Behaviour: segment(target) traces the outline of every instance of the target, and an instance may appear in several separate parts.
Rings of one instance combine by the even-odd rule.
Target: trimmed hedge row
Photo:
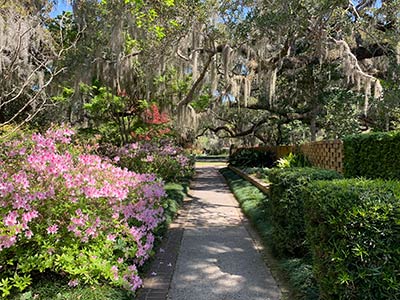
[[[304,207],[302,191],[307,187],[308,183],[314,180],[329,180],[342,178],[336,171],[313,168],[287,168],[283,169],[274,169],[269,172],[269,181],[272,183],[271,190],[270,211],[272,218],[273,229],[272,234],[273,247],[278,256],[303,257],[309,253],[309,248],[306,242],[305,235]]]
[[[360,177],[360,176],[373,179],[375,178],[390,179],[400,179],[400,132],[389,132],[387,133],[375,133],[355,135],[349,136],[343,139],[344,149],[344,173],[345,177]]]
[[[307,236],[313,253],[314,275],[320,286],[321,299],[372,299],[376,300],[387,299],[400,299],[400,182],[388,182],[376,180],[351,179],[353,180],[321,181],[310,183],[305,194],[305,217],[307,225]]]
[[[261,149],[256,148],[248,149],[244,148],[238,150],[229,157],[228,162],[230,164],[233,166],[248,167],[272,167],[276,159],[276,154],[272,151],[267,150],[260,148]]]

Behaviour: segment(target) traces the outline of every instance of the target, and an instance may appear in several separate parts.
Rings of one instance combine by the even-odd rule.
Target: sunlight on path
[[[237,203],[216,167],[197,167],[197,175],[190,194],[194,198],[187,209],[189,210],[177,263],[169,294],[169,300],[233,300],[238,299],[261,300],[278,300],[280,296],[279,288],[262,260],[261,255],[256,251],[252,240],[242,223],[242,215]]]

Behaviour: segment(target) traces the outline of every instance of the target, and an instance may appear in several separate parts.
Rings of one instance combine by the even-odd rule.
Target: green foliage
[[[101,119],[110,114],[123,113],[125,109],[126,104],[123,98],[115,95],[107,88],[103,86],[96,86],[98,85],[89,86],[81,83],[81,89],[89,93],[91,97],[90,102],[84,104],[84,109],[86,109],[93,117]]]
[[[305,236],[303,192],[307,187],[308,183],[314,180],[329,180],[341,178],[339,174],[334,171],[311,168],[288,168],[284,169],[279,169],[271,170],[269,174],[269,179],[271,183],[271,192],[270,213],[272,217],[271,221],[273,225],[272,238],[274,250],[278,256],[286,256],[303,257],[309,253],[308,245]]]
[[[45,20],[46,25],[54,40],[58,49],[65,49],[68,47],[72,47],[78,38],[79,27],[75,22],[74,17],[72,12],[66,11],[59,15],[54,18],[49,18]],[[61,57],[65,59],[65,56]]]
[[[309,125],[302,122],[298,120],[295,120],[287,124],[284,124],[280,127],[280,131],[275,133],[277,135],[277,139],[280,143],[278,144],[300,144],[305,143],[310,141],[310,132]]]
[[[126,33],[125,38],[125,53],[126,55],[130,54],[134,50],[141,50],[142,47],[141,46],[138,40],[134,39],[129,33]]]
[[[344,145],[344,171],[345,177],[358,177],[392,179],[400,179],[400,160],[398,159],[400,146],[400,131],[395,132],[381,133],[372,133],[349,136],[343,139]]]
[[[315,300],[319,300],[319,291],[318,286],[314,277],[313,278],[312,261],[308,258],[291,258],[283,260],[282,265],[283,269],[290,275],[289,280],[290,284],[298,291],[296,299]]]
[[[369,113],[368,118],[374,120],[373,129],[375,131],[379,131],[400,130],[400,87],[399,82],[400,70],[400,66],[394,57],[389,57],[387,69],[387,75],[383,78],[379,78],[383,88],[383,97],[378,101],[372,101]],[[391,37],[397,41],[399,37]],[[394,42],[393,47],[394,49],[396,42]]]
[[[88,102],[84,104],[84,109],[88,112],[93,124],[89,130],[102,135],[103,141],[118,144],[126,144],[131,138],[131,134],[135,129],[137,127],[142,125],[140,115],[148,106],[148,102],[143,100],[133,101],[121,92],[119,95],[115,95],[108,87],[104,86],[98,81],[94,81],[93,85],[80,84],[80,91],[88,98]]]
[[[279,158],[276,164],[277,167],[283,169],[283,168],[300,167],[307,167],[311,166],[311,165],[306,156],[301,153],[299,154],[288,153],[290,154],[280,159]]]
[[[16,127],[18,126],[10,125],[2,125],[4,126],[0,126],[0,143],[4,143],[6,141],[12,140],[20,137],[24,135],[24,133],[29,133],[29,130],[25,127],[21,128],[23,129]]]
[[[271,167],[275,160],[275,153],[272,151],[260,148],[254,148],[248,149],[244,148],[238,150],[229,157],[228,163],[234,166],[245,167]]]
[[[143,28],[146,33],[151,35],[160,41],[166,37],[166,30],[165,26],[169,25],[176,26],[176,22],[174,19],[168,20],[172,22],[168,22],[164,25],[161,19],[165,18],[165,15],[161,15],[169,8],[173,8],[175,5],[175,0],[167,0],[159,1],[152,3],[147,1],[139,0],[124,0],[124,6],[122,6],[126,12],[130,12],[132,18],[134,18],[136,26],[139,28]],[[114,1],[102,0],[100,4],[102,8],[106,13],[108,9],[109,10],[116,9]]]
[[[190,89],[192,80],[191,75],[185,75],[181,76],[178,71],[179,71],[177,67],[172,66],[168,66],[165,72],[161,75],[155,77],[153,82],[156,87],[160,90],[160,92],[157,97],[160,103],[167,104],[172,104],[173,98],[176,97],[180,98],[187,93]]]
[[[352,91],[334,88],[324,95],[324,114],[319,116],[317,119],[324,131],[324,139],[334,139],[341,138],[347,135],[360,133],[359,117],[361,113],[358,103],[362,101],[361,96]]]
[[[58,95],[52,97],[52,99],[55,103],[56,102],[64,103],[69,101],[73,95],[75,91],[74,90],[74,89],[67,87],[62,87],[62,92]]]
[[[48,273],[38,276],[32,286],[22,293],[15,293],[11,296],[10,300],[74,300],[78,299],[87,300],[107,300],[111,299],[116,300],[127,300],[132,299],[132,294],[125,290],[113,287],[107,284],[86,285],[78,286],[72,289],[72,288],[68,286],[68,280],[61,276],[53,273]]]
[[[166,230],[168,225],[172,222],[178,211],[182,205],[185,197],[187,195],[188,187],[188,183],[186,182],[184,183],[169,183],[165,185],[165,189],[167,196],[162,201],[162,205],[164,209],[165,222],[157,229],[159,230],[157,233],[161,230],[164,231]]]
[[[191,105],[197,112],[201,112],[208,108],[211,100],[212,100],[209,94],[201,94],[195,101],[191,103]]]
[[[314,275],[318,282],[321,292],[321,299],[348,299],[367,300],[400,299],[400,249],[399,245],[400,229],[400,183],[393,181],[351,179],[335,181],[319,181],[310,184],[305,199],[305,206],[307,225],[307,237],[311,246],[314,264]]]

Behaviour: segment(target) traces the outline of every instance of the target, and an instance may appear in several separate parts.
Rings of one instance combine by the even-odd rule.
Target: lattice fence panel
[[[314,142],[303,144],[299,146],[289,145],[285,146],[265,147],[256,147],[254,148],[263,151],[275,151],[277,159],[284,157],[292,152],[295,153],[299,151],[299,150],[306,156],[313,166],[326,169],[330,169],[338,171],[341,174],[343,170],[343,144],[341,140],[331,140],[329,141],[322,141]]]
[[[338,140],[331,141],[323,141],[304,144],[300,146],[300,149],[309,160],[313,166],[322,168],[335,170],[342,173],[343,167],[343,146],[342,141]]]

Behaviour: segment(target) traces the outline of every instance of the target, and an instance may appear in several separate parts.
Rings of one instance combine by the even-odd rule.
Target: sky
[[[53,11],[52,11],[50,15],[53,17],[54,17],[60,14],[64,11],[72,11],[72,7],[71,6],[68,2],[67,0],[59,0]],[[381,0],[378,0],[376,4],[376,7],[381,7],[382,5],[382,4]],[[360,1],[358,0],[352,0],[352,2],[357,4]]]
[[[60,14],[64,11],[71,11],[72,9],[71,5],[65,0],[59,0],[61,1],[56,1],[59,2],[55,6],[52,12],[50,13],[51,17],[54,17]]]

